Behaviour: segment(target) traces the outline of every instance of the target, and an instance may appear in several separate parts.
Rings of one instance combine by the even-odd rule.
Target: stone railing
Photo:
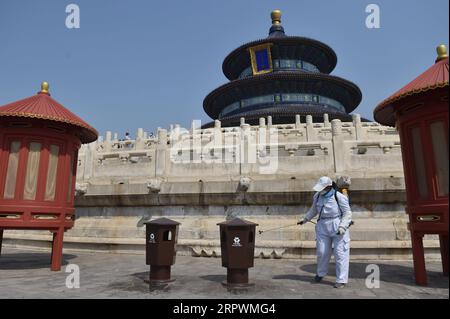
[[[312,123],[312,116],[307,116],[306,123],[300,123],[300,115],[293,124],[272,125],[271,118],[261,118],[258,126],[249,126],[243,118],[239,127],[221,127],[220,121],[215,121],[215,126],[207,129],[200,129],[193,126],[188,130],[174,124],[169,130],[158,129],[156,136],[150,136],[140,128],[134,140],[118,140],[117,135],[108,132],[96,142],[82,147],[79,154],[77,181],[81,183],[102,184],[141,183],[151,179],[196,181],[201,180],[228,180],[245,176],[257,178],[269,178],[286,175],[310,177],[327,174],[336,175],[349,175],[355,177],[390,176],[402,177],[403,173],[399,137],[395,129],[372,122],[362,122],[359,115],[353,115],[353,122],[330,121],[325,113],[323,123]]]

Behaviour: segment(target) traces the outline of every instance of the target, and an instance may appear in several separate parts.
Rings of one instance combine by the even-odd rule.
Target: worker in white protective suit
[[[302,220],[298,224],[302,225],[318,215],[316,227],[317,272],[314,281],[319,282],[327,275],[332,251],[334,255],[336,266],[336,279],[335,288],[344,288],[348,281],[349,265],[350,239],[349,229],[352,214],[347,197],[333,188],[333,181],[327,176],[321,177],[313,188],[316,192],[313,198],[313,204]]]

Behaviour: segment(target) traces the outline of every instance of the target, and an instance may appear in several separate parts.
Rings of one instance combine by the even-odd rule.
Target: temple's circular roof
[[[358,86],[347,80],[334,76],[325,74],[305,72],[297,72],[279,71],[232,81],[219,87],[206,96],[203,103],[204,110],[211,118],[218,118],[219,114],[223,108],[239,100],[266,94],[287,93],[299,93],[297,92],[316,94],[335,99],[341,103],[345,108],[347,113],[353,111],[359,104],[362,98],[362,94]],[[277,105],[283,105],[279,101]]]
[[[319,41],[309,38],[293,36],[285,36],[281,37],[270,37],[250,42],[239,47],[230,53],[225,59],[222,66],[223,72],[229,80],[237,79],[242,71],[251,65],[250,55],[248,49],[251,47],[267,43],[272,43],[271,54],[273,59],[294,59],[306,61],[316,66],[323,73],[331,73],[337,63],[337,56],[331,47]]]

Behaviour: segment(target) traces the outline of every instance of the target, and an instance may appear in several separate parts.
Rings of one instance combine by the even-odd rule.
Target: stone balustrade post
[[[330,121],[329,120],[329,115],[326,113],[325,112],[323,119],[324,117],[324,127],[330,127],[331,125]]]
[[[251,128],[252,127],[248,124],[241,125],[240,146],[240,168],[241,174],[249,174],[252,164],[256,163],[256,149],[254,143],[257,141],[252,141]]]
[[[301,119],[299,114],[296,114],[295,117],[295,125],[296,129],[299,129],[301,125]]]
[[[136,135],[135,145],[135,149],[143,149],[145,146],[144,136],[144,132],[143,128],[138,128]]]
[[[221,121],[219,120],[215,120],[214,123],[214,133],[213,137],[214,155],[216,159],[220,159],[224,156],[223,155],[222,149],[224,145],[223,144],[223,136],[221,126]]]
[[[260,119],[259,117],[259,127],[261,128],[265,128],[266,124],[265,126],[265,118],[261,117]]]
[[[312,115],[307,115],[306,118],[306,135],[307,141],[316,141],[317,139],[317,134],[313,126],[313,119]]]
[[[273,124],[272,123],[272,116],[268,116],[267,119],[267,128],[271,129],[269,128],[271,128]]]
[[[170,159],[169,157],[170,155],[168,151],[168,134],[167,130],[159,128],[158,129],[157,134],[157,138],[158,142],[156,147],[155,156],[155,175],[158,176],[164,176],[165,174],[166,164]]]
[[[341,120],[337,119],[331,120],[332,133],[333,153],[334,165],[335,173],[342,173],[345,169],[345,151],[344,138],[342,134],[342,125]]]
[[[358,114],[353,114],[352,116],[353,124],[355,128],[356,140],[360,140],[364,138],[364,132],[361,123],[361,116]]]
[[[103,148],[105,152],[110,152],[112,148],[112,133],[111,131],[107,131],[106,133],[105,140],[103,144],[104,148]]]

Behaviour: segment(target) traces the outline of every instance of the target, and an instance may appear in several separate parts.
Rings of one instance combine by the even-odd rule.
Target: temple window
[[[20,141],[12,141],[10,145],[9,155],[8,162],[6,179],[5,184],[4,195],[3,193],[5,199],[14,199],[17,176],[19,162],[19,158],[21,143]]]
[[[319,73],[320,72],[318,68],[314,65],[310,63],[303,61],[302,60],[302,65],[301,69],[308,71],[313,72]]]
[[[295,71],[299,70],[311,72],[320,73],[320,70],[314,65],[308,62],[300,60],[288,59],[274,59],[273,62],[273,69],[276,70],[295,70]],[[238,79],[242,79],[253,75],[252,68],[247,66],[241,73],[238,77]]]
[[[276,102],[299,103],[322,104],[331,107],[340,111],[345,112],[345,107],[339,102],[333,99],[317,95],[302,93],[284,93],[282,94],[273,94],[261,96],[254,97],[235,102],[225,107],[219,114],[219,118],[232,112],[238,109],[245,108],[251,106],[260,104],[264,104]]]
[[[247,99],[242,100],[241,103],[241,107],[252,106],[250,105],[269,103],[274,102],[274,95],[266,95],[264,96],[259,96]]]
[[[438,194],[439,197],[448,196],[449,174],[448,142],[447,141],[446,134],[447,130],[443,121],[437,121],[432,123],[431,123],[430,127],[432,142],[434,157],[435,170],[435,174],[437,182]]]
[[[428,197],[428,187],[424,156],[423,155],[423,148],[420,130],[420,127],[415,127],[411,129],[411,135],[412,147],[414,162],[416,182],[419,197],[423,199]]]
[[[38,142],[31,142],[29,145],[28,157],[26,170],[24,190],[23,196],[25,200],[34,200],[36,196],[39,171],[39,166],[41,151],[42,144]]]
[[[58,145],[50,145],[49,154],[49,160],[47,174],[45,193],[45,200],[48,201],[52,201],[55,199],[56,187],[56,180],[58,167],[59,147]]]

